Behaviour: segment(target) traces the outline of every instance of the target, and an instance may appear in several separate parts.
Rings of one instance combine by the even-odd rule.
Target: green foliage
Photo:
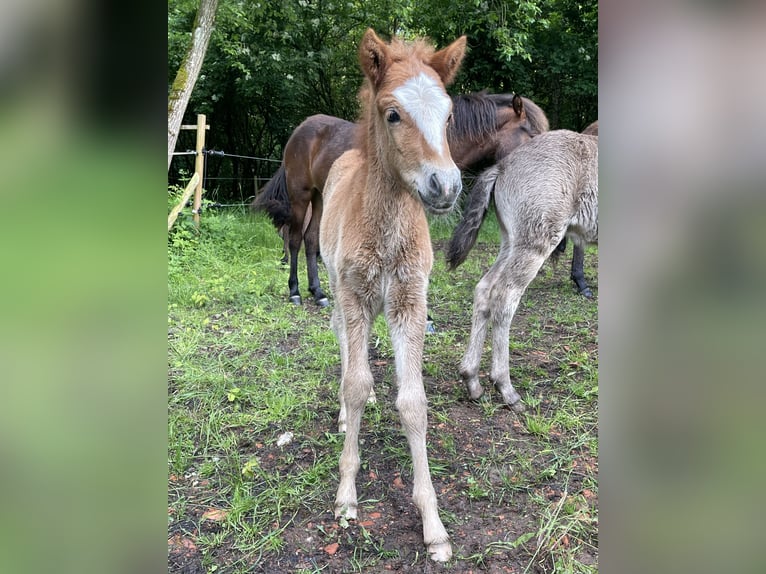
[[[487,89],[493,92],[516,92],[534,99],[550,117],[551,127],[580,130],[597,117],[598,45],[598,5],[596,0],[468,0],[457,2],[450,0],[374,0],[370,1],[296,0],[281,2],[220,0],[215,27],[201,72],[187,110],[186,123],[193,123],[196,113],[206,113],[211,126],[206,147],[234,154],[279,159],[291,131],[309,115],[323,113],[354,120],[358,112],[357,94],[362,80],[356,57],[359,38],[368,26],[386,38],[395,33],[407,38],[425,35],[441,46],[466,33],[470,49],[451,92],[460,93]],[[210,190],[210,199],[247,201],[275,170],[274,163],[215,158],[207,163],[208,177],[227,178]],[[198,2],[191,0],[168,0],[168,87],[172,83],[190,39]],[[191,149],[194,145],[194,131],[180,132],[177,149]],[[188,158],[177,158],[171,166],[170,179],[175,181]]]

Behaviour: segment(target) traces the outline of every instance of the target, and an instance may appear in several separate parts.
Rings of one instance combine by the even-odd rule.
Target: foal
[[[500,250],[496,261],[475,288],[471,336],[459,371],[472,399],[478,399],[484,392],[477,376],[489,319],[492,323],[492,362],[490,376],[506,403],[518,411],[523,409],[520,396],[511,384],[509,370],[509,335],[511,322],[522,295],[545,261],[564,237],[570,237],[576,246],[598,242],[598,138],[565,130],[557,130],[538,135],[481,175],[474,184],[463,219],[455,230],[447,252],[447,264],[453,269],[463,262],[476,239],[493,191],[501,235]]]
[[[424,42],[405,43],[395,39],[387,45],[369,28],[360,43],[359,61],[366,80],[360,94],[364,106],[359,145],[344,153],[332,166],[324,190],[324,211],[320,234],[320,246],[335,301],[331,324],[340,345],[341,366],[339,430],[346,433],[340,464],[340,482],[335,502],[335,515],[353,519],[357,517],[356,475],[359,468],[358,437],[363,409],[373,387],[373,377],[369,366],[368,341],[372,322],[379,313],[384,312],[394,349],[398,392],[396,405],[410,448],[414,471],[413,499],[422,519],[424,542],[433,561],[448,561],[452,554],[449,537],[439,517],[435,492],[431,481],[426,449],[427,403],[422,380],[422,357],[426,324],[426,294],[433,256],[425,208],[437,214],[451,210],[461,190],[460,172],[450,156],[446,131],[452,104],[443,87],[453,80],[465,53],[465,36],[438,52]]]

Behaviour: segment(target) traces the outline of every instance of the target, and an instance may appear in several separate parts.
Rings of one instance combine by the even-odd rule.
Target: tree
[[[201,0],[194,24],[192,34],[192,40],[182,64],[178,70],[176,77],[170,90],[168,108],[168,171],[185,111],[202,66],[210,37],[212,33],[218,2],[218,0]]]
[[[284,2],[241,0],[219,0],[215,23],[204,64],[187,106],[189,111],[207,114],[212,127],[206,139],[206,146],[226,152],[230,157],[210,157],[205,167],[210,200],[248,202],[274,173],[292,130],[309,115],[322,113],[354,120],[358,113],[357,93],[362,80],[357,58],[358,43],[368,26],[386,39],[395,33],[408,39],[422,34],[442,47],[464,33],[468,35],[469,51],[450,94],[487,90],[491,92],[515,92],[533,99],[547,113],[552,127],[580,130],[598,116],[598,0],[337,0],[292,0]],[[168,84],[184,60],[200,0],[168,0]],[[173,182],[189,171],[189,158],[173,162],[167,175]],[[181,132],[176,145],[193,147],[193,134]],[[183,120],[192,123],[189,112]]]

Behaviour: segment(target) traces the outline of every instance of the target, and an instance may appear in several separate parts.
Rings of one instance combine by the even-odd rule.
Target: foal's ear
[[[362,70],[373,86],[377,90],[381,83],[387,67],[388,67],[388,48],[384,41],[379,38],[372,28],[368,28],[361,41],[358,54],[360,63]]]
[[[467,39],[465,34],[448,46],[433,54],[430,60],[430,65],[437,73],[441,78],[445,86],[450,84],[454,79],[461,64],[465,54]]]
[[[524,107],[522,97],[515,93],[512,99],[512,106],[517,116],[520,117],[524,111]]]

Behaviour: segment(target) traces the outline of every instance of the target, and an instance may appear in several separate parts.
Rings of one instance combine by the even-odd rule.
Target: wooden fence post
[[[200,175],[194,195],[193,212],[193,218],[195,226],[199,228],[200,217],[199,212],[201,205],[201,199],[203,178],[204,162],[203,151],[205,142],[206,118],[205,114],[197,114],[196,150],[195,173]]]
[[[180,212],[186,204],[197,185],[199,180],[199,176],[196,172],[192,177],[182,195],[180,202],[172,210],[168,217],[168,231],[170,231]]]
[[[197,125],[184,125],[180,126],[180,130],[196,130],[196,148],[195,173],[198,177],[194,195],[193,208],[193,218],[195,226],[199,229],[199,213],[201,205],[201,199],[204,170],[204,158],[203,153],[205,142],[205,131],[211,128],[206,123],[206,114],[197,114]]]

